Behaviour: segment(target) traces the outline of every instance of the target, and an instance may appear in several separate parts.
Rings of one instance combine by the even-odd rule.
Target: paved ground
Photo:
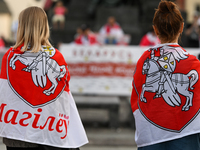
[[[86,128],[87,135],[90,143],[80,148],[82,150],[135,150],[137,149],[136,145],[134,141],[134,130],[129,128],[120,128],[116,129],[102,128]],[[5,146],[2,142],[2,137],[0,140],[0,150],[6,150]]]
[[[101,146],[95,147],[96,146],[89,147],[87,146],[80,149],[81,150],[137,150],[137,148],[135,147],[112,147],[114,146],[110,147],[105,147]]]
[[[6,148],[4,144],[2,142],[2,138],[0,136],[0,150],[6,150]]]
[[[87,135],[89,140],[89,144],[85,145],[86,146],[81,147],[81,150],[136,150],[137,148],[134,139],[134,130],[129,128],[119,128],[116,130],[117,129],[99,128],[86,128]]]

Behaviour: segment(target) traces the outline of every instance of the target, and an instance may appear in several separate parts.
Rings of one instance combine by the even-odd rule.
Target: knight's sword
[[[42,52],[42,72],[45,77],[46,71],[47,68],[46,67],[46,53],[44,52]]]
[[[169,77],[169,76],[165,70],[164,73],[164,74],[169,85],[174,94],[176,94],[175,89],[172,83],[170,78]]]

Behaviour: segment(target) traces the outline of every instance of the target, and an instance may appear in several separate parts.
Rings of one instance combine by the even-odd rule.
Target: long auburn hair
[[[184,21],[178,8],[176,4],[170,1],[162,0],[161,1],[159,4],[158,9],[156,9],[156,11],[154,15],[153,22],[154,26],[156,26],[159,32],[159,38],[169,42],[174,40],[177,35],[179,34],[179,30],[181,29],[181,26]]]
[[[25,9],[21,12],[19,16],[18,23],[17,37],[15,45],[12,47],[15,49],[23,44],[25,44],[24,45],[21,50],[23,52],[29,50],[31,50],[31,52],[37,52],[41,50],[41,45],[50,46],[52,46],[51,45],[48,39],[49,39],[50,34],[49,33],[49,27],[48,23],[47,16],[43,9],[33,6],[35,7],[29,7]]]

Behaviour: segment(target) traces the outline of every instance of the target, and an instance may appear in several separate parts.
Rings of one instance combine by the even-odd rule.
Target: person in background
[[[3,50],[5,48],[5,44],[4,40],[2,36],[0,36],[0,50]]]
[[[186,27],[185,34],[187,38],[188,42],[188,45],[186,46],[191,47],[199,47],[199,26],[198,24],[199,14],[200,13],[196,12],[195,11],[192,24],[190,24]]]
[[[101,28],[99,32],[100,40],[102,44],[112,44],[117,45],[115,44],[120,44],[122,39],[124,35],[124,33],[122,29],[118,23],[116,21],[115,17],[111,16],[110,16],[107,21],[107,24],[102,27]]]
[[[177,43],[183,31],[184,25],[184,21],[178,8],[175,3],[166,0],[162,0],[159,4],[154,15],[153,22],[153,27],[156,34],[162,43],[152,47],[149,50],[145,51],[138,61],[134,72],[132,85],[133,87],[131,98],[131,104],[136,126],[135,139],[138,149],[139,150],[200,150],[200,116],[199,112],[200,104],[200,99],[199,95],[200,91],[200,63],[196,56],[191,55]]]
[[[199,49],[200,47],[200,15],[197,21],[198,26],[198,30],[199,42]]]
[[[51,10],[53,3],[53,1],[51,0],[45,0],[44,7],[43,8],[46,14],[47,14],[48,20],[51,20],[51,18],[54,12],[52,11]]]
[[[77,29],[77,35],[75,35],[75,38],[74,43],[80,45],[93,45],[98,44],[96,37],[96,35],[90,30],[89,25],[85,24],[83,24],[80,26],[81,27]]]
[[[88,142],[86,134],[82,124],[73,98],[70,91],[69,86],[70,75],[64,58],[60,52],[52,46],[49,40],[49,28],[47,16],[44,10],[38,7],[28,7],[21,12],[19,16],[19,23],[17,33],[17,37],[15,45],[8,50],[3,57],[0,76],[0,105],[1,111],[0,132],[0,136],[3,137],[3,142],[6,146],[7,150],[70,150],[77,149],[81,146]]]
[[[48,14],[48,12],[51,7],[53,3],[52,0],[45,0],[44,9],[45,13]]]
[[[150,31],[145,34],[142,38],[139,44],[141,46],[154,46],[160,43],[160,41],[156,34],[155,33],[153,27],[152,27]]]
[[[68,10],[65,6],[64,6],[62,1],[58,1],[56,4],[56,6],[54,8],[54,14],[52,20],[54,29],[58,29],[60,27],[62,29],[64,29],[65,23],[65,15],[67,14]],[[57,25],[60,24],[60,26]]]

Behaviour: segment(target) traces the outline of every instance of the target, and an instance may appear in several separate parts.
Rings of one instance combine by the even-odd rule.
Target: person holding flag
[[[138,61],[133,76],[133,88],[131,98],[131,106],[135,119],[136,127],[135,140],[139,150],[178,150],[176,149],[185,150],[199,150],[200,148],[200,104],[200,98],[199,94],[200,90],[200,83],[199,79],[200,73],[200,62],[196,57],[190,54],[178,44],[178,39],[183,31],[184,21],[176,4],[170,1],[162,0],[159,4],[153,19],[153,28],[161,43],[144,52]]]
[[[3,137],[3,142],[6,146],[7,150],[61,150],[77,149],[88,142],[88,140],[77,110],[75,103],[70,91],[69,86],[70,75],[64,58],[60,52],[51,45],[48,39],[49,37],[49,27],[46,14],[43,9],[36,7],[28,7],[21,12],[19,16],[19,23],[16,42],[14,46],[9,49],[3,57],[0,78],[0,136]]]

